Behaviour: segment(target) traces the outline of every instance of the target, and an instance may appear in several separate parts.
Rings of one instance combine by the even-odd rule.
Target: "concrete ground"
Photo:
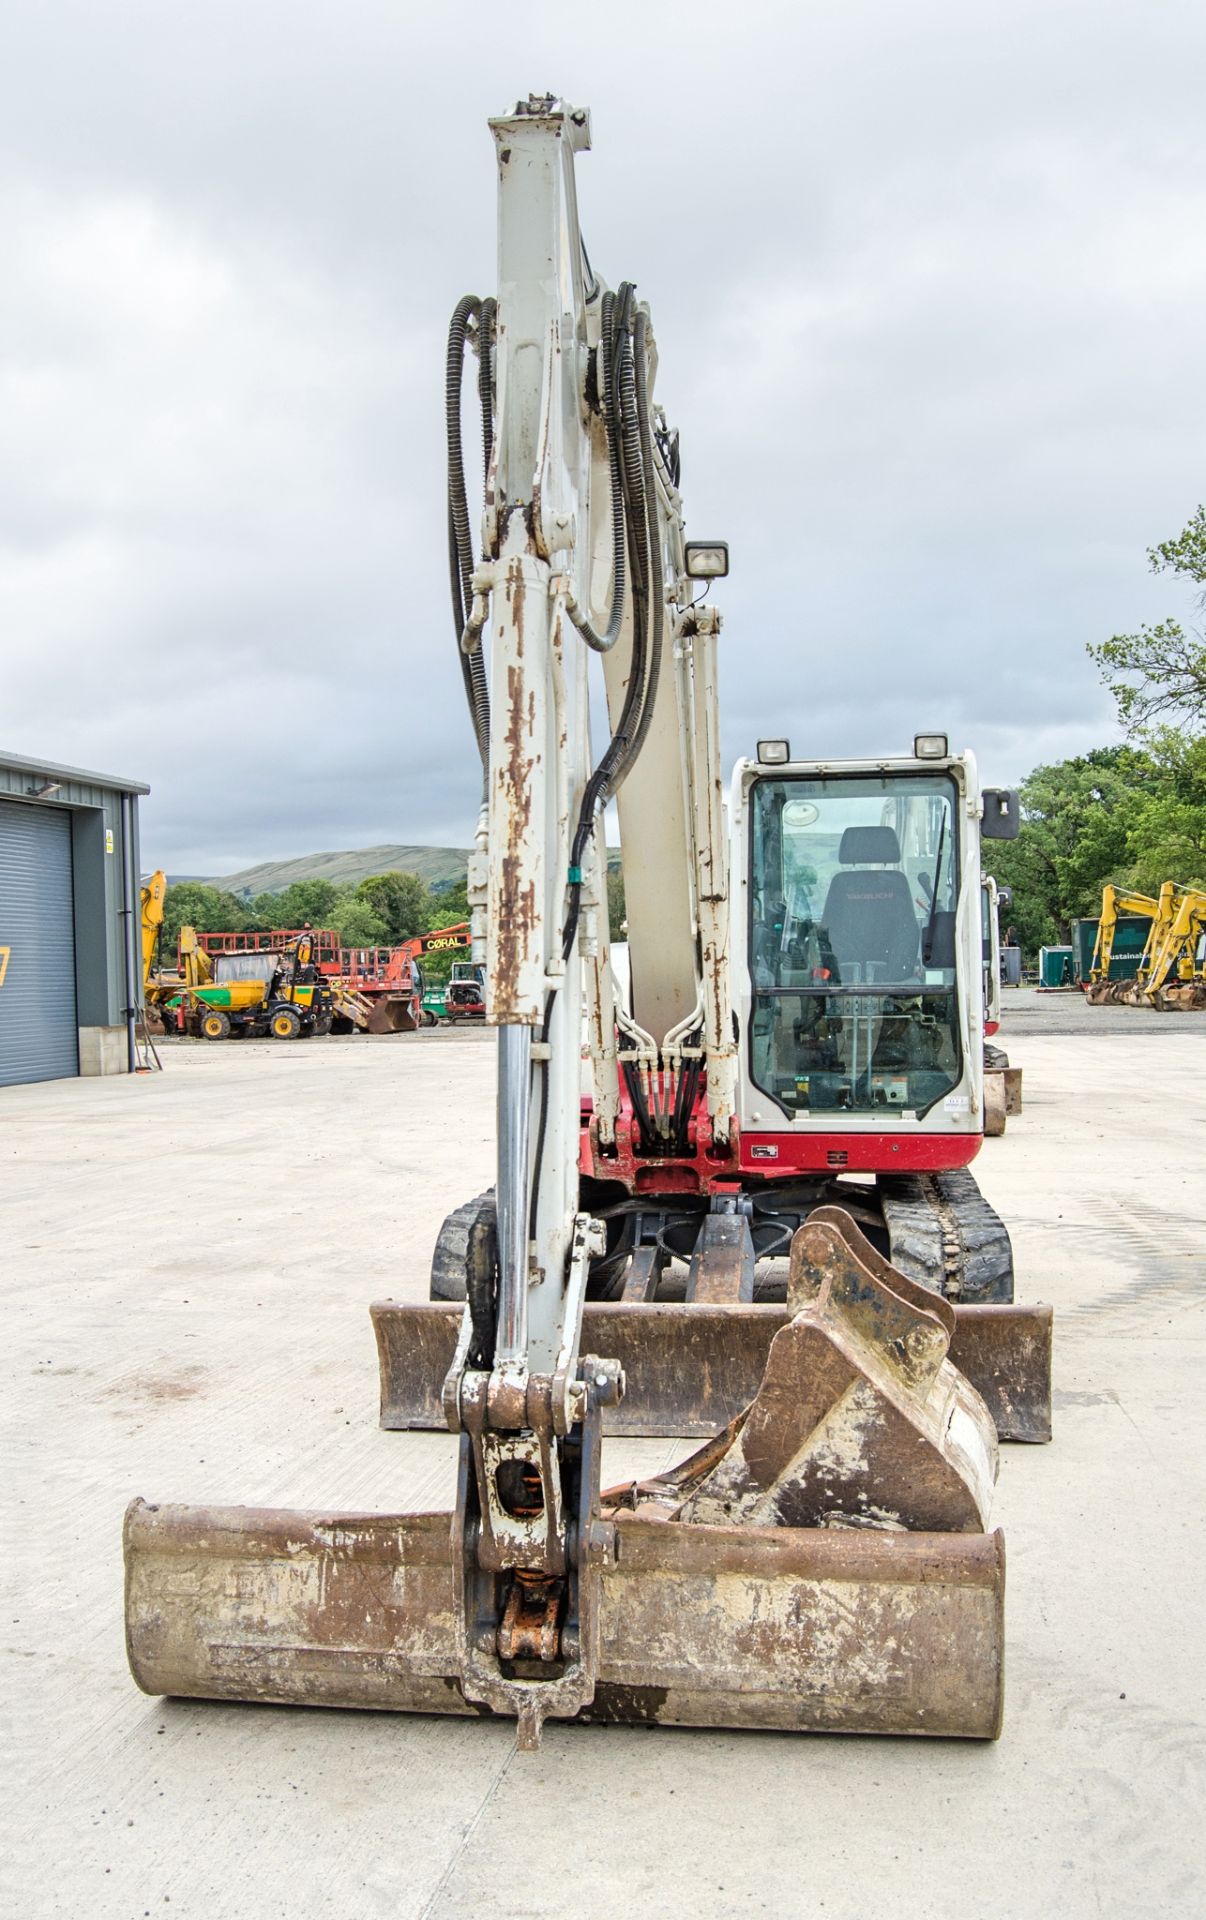
[[[2,1911],[25,1916],[442,1920],[577,1916],[930,1916],[943,1920],[1192,1915],[1206,1910],[1202,1854],[1206,1432],[1202,1393],[1206,1292],[1206,1016],[1129,1017],[1067,1032],[1079,1012],[1059,996],[1009,996],[1005,1040],[1025,1073],[1026,1113],[982,1153],[977,1172],[1015,1235],[1020,1293],[1057,1306],[1056,1442],[1048,1449],[1005,1449],[996,1513],[1009,1542],[1007,1720],[997,1745],[549,1725],[540,1755],[518,1756],[508,1724],[150,1701],[128,1679],[121,1624],[120,1516],[129,1497],[377,1509],[451,1501],[451,1440],[378,1432],[370,1299],[424,1296],[431,1241],[445,1209],[489,1182],[493,1051],[482,1032],[307,1043],[166,1046],[161,1076],[27,1086],[0,1094],[0,1192],[3,1196],[6,1673],[0,1723],[7,1850]],[[605,1479],[661,1461],[665,1447],[614,1444]]]

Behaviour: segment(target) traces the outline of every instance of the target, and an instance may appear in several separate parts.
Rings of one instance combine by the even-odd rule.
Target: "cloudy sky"
[[[593,109],[594,149],[578,166],[582,220],[594,263],[611,283],[633,277],[653,308],[660,353],[659,395],[682,431],[689,530],[731,540],[734,572],[726,587],[726,746],[733,758],[771,727],[809,754],[901,749],[917,727],[946,726],[997,782],[1115,736],[1085,644],[1182,606],[1175,587],[1147,575],[1144,549],[1181,528],[1206,492],[1206,119],[1201,108],[1206,9],[1194,0],[868,0],[662,4],[615,10],[467,1],[445,9],[380,1],[7,0],[0,42],[0,747],[147,779],[143,857],[174,872],[223,873],[255,860],[386,841],[467,843],[478,785],[449,627],[443,528],[442,353],[448,314],[461,292],[491,290],[495,167],[485,120],[531,90],[554,90]]]

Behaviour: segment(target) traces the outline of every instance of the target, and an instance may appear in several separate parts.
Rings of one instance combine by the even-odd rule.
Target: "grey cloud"
[[[530,86],[556,85],[594,109],[596,150],[578,168],[591,257],[612,282],[630,274],[653,304],[661,357],[659,391],[683,433],[691,530],[727,535],[725,739],[734,755],[771,726],[811,753],[891,750],[922,725],[947,725],[997,780],[1113,736],[1110,708],[1083,646],[1169,607],[1168,587],[1147,577],[1144,547],[1180,527],[1202,496],[1203,143],[1198,82],[1206,21],[1192,1],[971,9],[952,0],[645,9],[637,35],[612,43],[587,13],[567,23],[470,4],[449,15],[384,5],[175,8],[10,0],[0,82],[0,235],[8,282],[0,319],[0,625],[6,746],[147,777],[144,850],[175,871],[217,871],[317,847],[469,838],[478,783],[449,630],[442,507],[442,335],[453,300],[492,277],[494,164],[484,120]]]

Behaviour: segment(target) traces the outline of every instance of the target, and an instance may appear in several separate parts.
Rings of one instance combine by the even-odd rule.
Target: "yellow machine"
[[[1168,890],[1167,911],[1162,913],[1157,941],[1149,943],[1150,963],[1144,968],[1129,999],[1131,1004],[1147,1005],[1162,1011],[1206,1009],[1206,955],[1202,952],[1206,934],[1206,891],[1167,883],[1160,893],[1162,910]]]
[[[1108,884],[1103,890],[1102,908],[1086,997],[1090,1004],[1120,1004],[1161,1010],[1196,1010],[1206,1007],[1206,965],[1202,951],[1206,933],[1206,891],[1169,880],[1162,884],[1158,899]],[[1150,920],[1147,938],[1134,979],[1125,981],[1108,979],[1118,919],[1127,913]]]
[[[313,963],[313,941],[303,934],[285,950],[208,954],[200,944],[195,928],[184,926],[179,937],[179,968],[173,972],[147,973],[144,987],[150,1017],[161,1027],[181,1027],[201,1038],[214,1041],[247,1035],[288,1039],[330,1032],[333,1009],[332,989]],[[154,931],[147,939],[155,904],[148,902],[144,889],[143,928],[144,963],[154,944]]]
[[[151,977],[157,943],[164,918],[164,905],[167,886],[166,873],[157,869],[141,891],[141,942],[142,982],[145,990]]]
[[[1120,983],[1110,981],[1110,967],[1118,919],[1125,915],[1150,918],[1152,930],[1156,929],[1160,904],[1149,896],[1107,884],[1103,889],[1101,911],[1086,997],[1090,1004],[1103,1004],[1116,998],[1115,989]]]
[[[204,1039],[217,1040],[246,1035],[288,1039],[330,1032],[333,1008],[330,986],[314,964],[312,937],[302,934],[284,951],[251,951],[210,955],[201,951],[192,928],[182,931],[181,952],[186,965],[203,977],[185,987],[169,1004],[169,1010],[182,1009],[186,1025]],[[185,947],[184,933],[192,933],[192,941]]]
[[[163,894],[166,890],[165,876],[156,872],[142,892],[142,941],[144,994],[148,1030],[157,1033],[166,1031],[168,1006],[185,994],[190,994],[212,981],[213,971],[209,956],[200,946],[195,929],[189,926],[182,927],[178,945],[179,966],[168,971],[154,966],[154,954],[163,920]],[[165,882],[157,890],[156,882]]]

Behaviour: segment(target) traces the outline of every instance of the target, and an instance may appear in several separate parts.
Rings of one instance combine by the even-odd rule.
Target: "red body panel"
[[[818,1133],[749,1134],[741,1138],[739,1163],[741,1171],[769,1177],[837,1168],[866,1172],[939,1171],[968,1166],[982,1145],[982,1134],[933,1134],[904,1138],[890,1133]]]
[[[881,1132],[789,1132],[740,1135],[734,1127],[733,1152],[725,1157],[698,1148],[695,1120],[689,1129],[693,1150],[688,1158],[654,1157],[634,1151],[636,1131],[630,1107],[623,1096],[614,1155],[600,1153],[591,1100],[582,1098],[579,1173],[599,1180],[619,1182],[632,1194],[708,1193],[733,1186],[745,1176],[766,1180],[837,1171],[891,1174],[914,1171],[943,1171],[968,1166],[980,1150],[983,1134],[932,1134],[907,1137]]]

